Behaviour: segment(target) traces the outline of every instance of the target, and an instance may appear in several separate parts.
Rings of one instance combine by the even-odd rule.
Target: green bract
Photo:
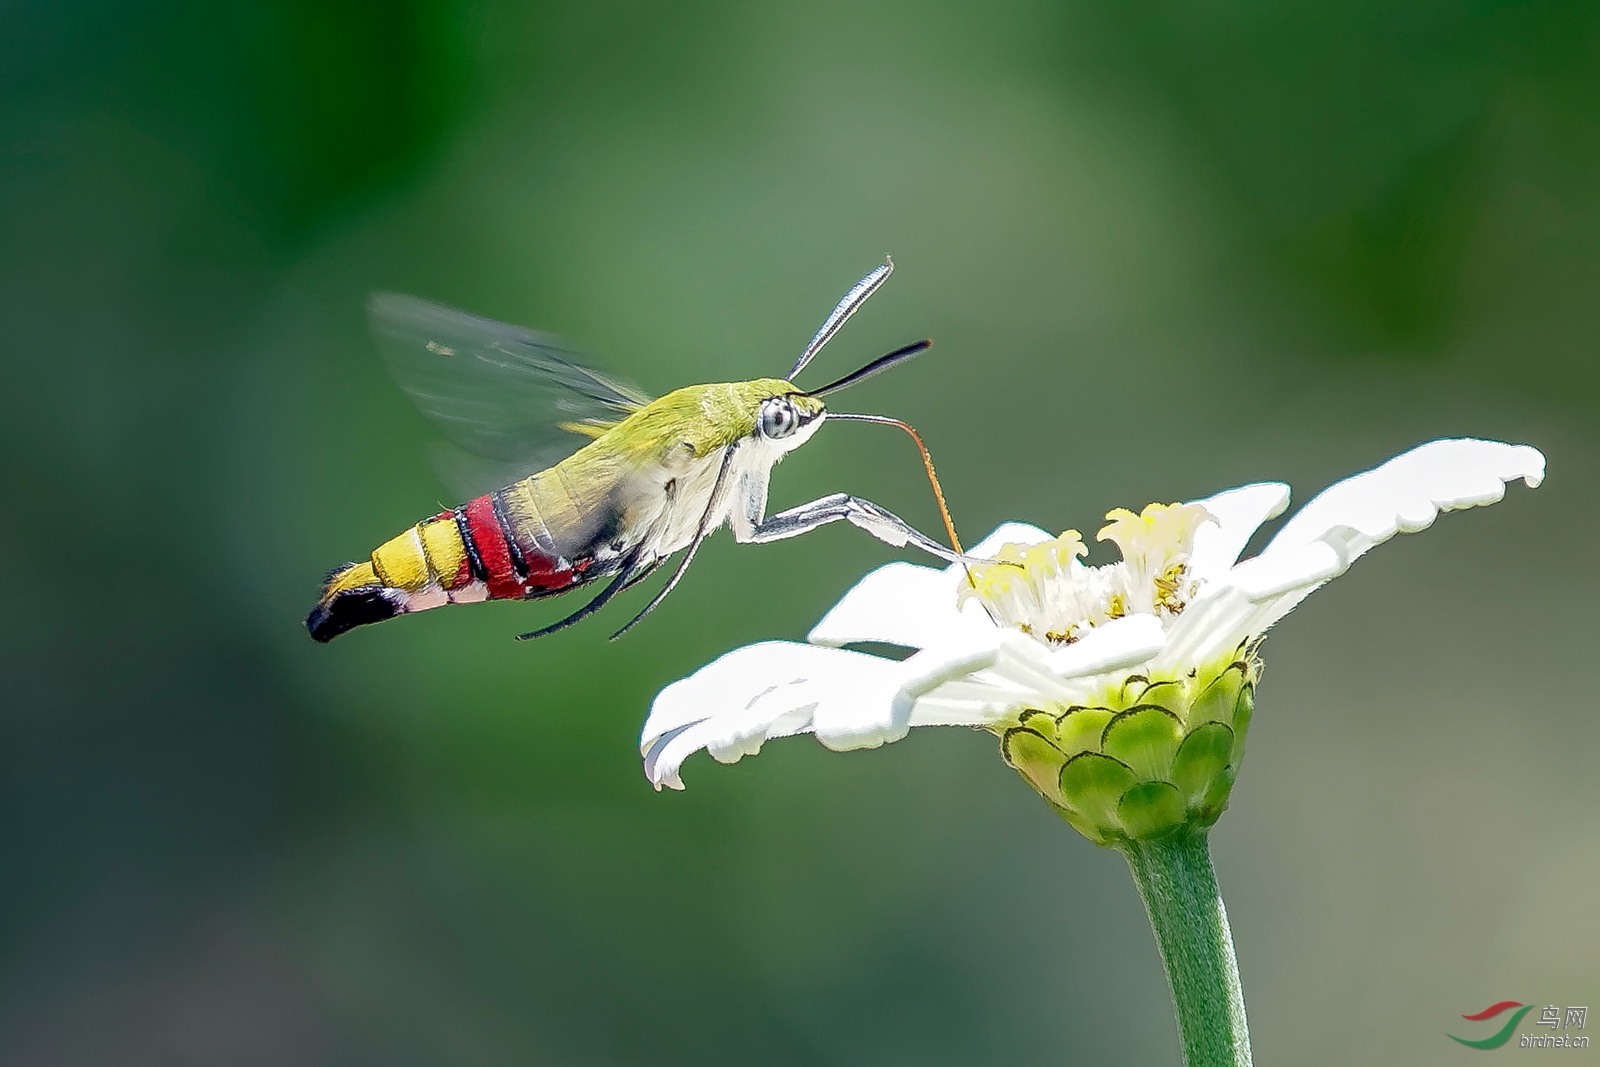
[[[1092,705],[1024,709],[1010,727],[996,726],[1005,760],[1070,824],[1099,846],[1160,837],[1182,827],[1207,827],[1224,811],[1242,759],[1260,661],[1248,655],[1175,679],[1152,679],[1136,674]]]

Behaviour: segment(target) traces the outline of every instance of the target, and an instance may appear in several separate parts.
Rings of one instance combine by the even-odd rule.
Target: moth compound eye
[[[793,433],[798,425],[798,417],[791,402],[784,398],[773,398],[763,402],[758,422],[759,432],[768,439],[778,439],[786,437]]]

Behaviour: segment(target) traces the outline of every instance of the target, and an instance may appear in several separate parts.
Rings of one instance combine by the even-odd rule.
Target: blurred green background
[[[714,539],[661,611],[616,645],[604,618],[528,647],[509,640],[572,605],[506,605],[433,612],[313,646],[300,627],[321,576],[450,500],[424,459],[431,431],[382,371],[363,324],[366,292],[394,288],[570,335],[651,390],[783,371],[842,290],[890,251],[900,270],[818,363],[819,380],[924,334],[940,342],[929,356],[852,394],[851,406],[905,416],[925,433],[969,541],[1008,517],[1091,530],[1108,507],[1193,497],[1253,478],[1290,480],[1298,497],[1434,435],[1471,434],[1537,443],[1551,459],[1548,485],[1378,550],[1274,632],[1246,772],[1214,837],[1261,1063],[1455,1063],[1475,1057],[1442,1033],[1494,1000],[1600,1006],[1594,613],[1600,446],[1600,8],[1589,2],[730,3],[33,3],[0,8],[0,400],[0,1056],[7,1064],[1176,1064],[1175,1029],[1154,944],[1122,860],[1071,834],[1001,763],[987,734],[929,730],[879,751],[838,755],[796,738],[730,768],[696,757],[683,795],[653,793],[638,767],[637,731],[657,689],[739,643],[800,636],[853,579],[894,554],[848,527],[764,547]],[[840,424],[776,472],[774,507],[847,488],[937,528],[915,453],[898,434]]]

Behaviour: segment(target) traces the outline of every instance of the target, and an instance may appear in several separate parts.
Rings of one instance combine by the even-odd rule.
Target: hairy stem
[[[1243,997],[1228,923],[1210,859],[1206,831],[1185,829],[1153,840],[1127,842],[1119,846],[1130,867],[1149,916],[1168,977],[1187,1067],[1249,1067],[1252,1061]]]

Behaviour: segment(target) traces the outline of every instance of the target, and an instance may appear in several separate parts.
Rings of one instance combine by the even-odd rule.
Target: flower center
[[[1013,627],[1051,645],[1068,644],[1082,637],[1086,630],[1127,614],[1146,613],[1167,619],[1180,613],[1195,593],[1197,583],[1187,574],[1195,530],[1212,516],[1199,504],[1150,504],[1139,514],[1120,508],[1107,513],[1108,524],[1097,533],[1097,540],[1115,542],[1124,558],[1118,563],[1086,567],[1080,560],[1087,550],[1078,531],[1070,529],[1054,540],[1034,545],[1005,544],[992,561],[970,566],[970,581],[962,582],[957,603],[978,598],[998,624]]]

